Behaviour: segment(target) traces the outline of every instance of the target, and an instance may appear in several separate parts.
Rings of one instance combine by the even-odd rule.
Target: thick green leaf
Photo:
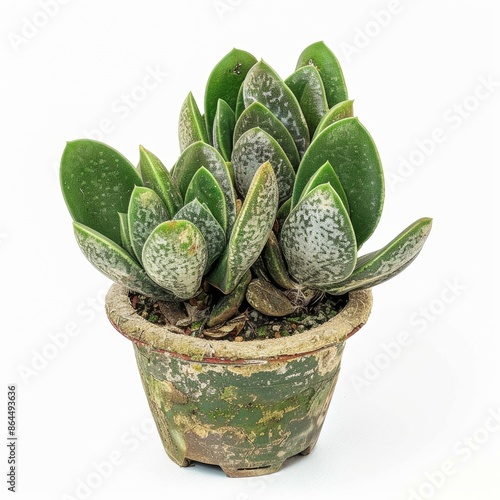
[[[201,203],[206,205],[224,231],[225,233],[227,229],[227,218],[226,201],[222,190],[214,176],[203,166],[194,175],[186,191],[185,200],[185,205],[196,199]]]
[[[350,275],[354,268],[356,260],[356,243],[354,231],[346,211],[340,198],[330,184],[324,184],[317,187],[307,194],[291,212],[284,224],[280,236],[281,247],[290,273],[301,285],[320,290],[344,279]]]
[[[151,189],[144,187],[135,187],[131,196],[128,209],[128,225],[131,245],[135,255],[140,263],[142,263],[142,251],[145,242],[155,227],[166,220],[170,219],[168,212],[161,198]]]
[[[198,141],[202,141],[208,143],[209,139],[205,122],[200,112],[197,104],[191,92],[190,92],[182,105],[179,118],[178,130],[179,142],[181,152],[191,144]]]
[[[249,53],[238,49],[233,49],[214,67],[208,79],[205,91],[205,118],[208,130],[210,134],[212,133],[214,120],[217,108],[218,100],[223,99],[234,111],[236,108],[237,96],[242,83],[251,67],[257,62],[257,59]]]
[[[340,295],[355,289],[365,289],[381,283],[393,277],[406,268],[416,258],[423,246],[430,232],[433,220],[429,218],[423,218],[416,221],[407,228],[382,249],[370,253],[359,258],[356,267],[351,276],[327,290],[330,294]]]
[[[309,144],[309,132],[306,121],[296,97],[275,71],[262,60],[254,65],[248,74],[243,84],[243,95],[245,107],[249,106],[254,102],[259,102],[269,109],[285,126],[290,133],[294,141],[301,156],[304,154]]]
[[[245,108],[245,105],[243,97],[243,84],[241,84],[238,92],[237,99],[235,107],[235,117],[236,121],[237,121],[243,112]]]
[[[349,204],[344,190],[337,175],[328,160],[321,168],[317,170],[306,185],[301,195],[301,199],[316,187],[325,183],[329,183],[340,197],[347,211],[349,212]]]
[[[219,99],[213,126],[213,143],[215,148],[219,151],[226,162],[230,161],[233,143],[233,135],[235,123],[235,113],[227,103],[221,99]]]
[[[206,205],[202,205],[197,199],[195,199],[187,204],[175,215],[174,220],[186,220],[192,222],[201,232],[205,240],[207,252],[207,261],[205,273],[224,250],[226,243],[225,233]]]
[[[168,211],[170,219],[182,206],[182,196],[176,184],[172,179],[170,174],[162,162],[152,153],[140,145],[140,170],[144,181],[144,185],[155,191],[163,201]]]
[[[356,234],[358,248],[366,241],[376,228],[381,214],[384,197],[384,181],[382,167],[377,149],[370,135],[357,118],[347,118],[332,124],[316,137],[303,158],[296,177],[292,199],[292,206],[296,205],[308,181],[328,160],[332,166],[343,187],[349,203],[351,221]]]
[[[184,220],[165,221],[155,228],[144,245],[143,254],[143,263],[146,271],[153,281],[182,299],[188,299],[195,296],[200,286],[207,261],[207,250],[204,238],[199,229],[191,222]]]
[[[328,111],[328,104],[322,80],[317,69],[311,65],[298,68],[285,82],[296,97],[299,103],[307,123],[310,135],[313,135],[319,123]]]
[[[230,294],[222,296],[220,300],[215,305],[212,310],[209,318],[206,326],[211,327],[229,320],[235,315],[236,315],[244,299],[247,288],[252,279],[252,275],[250,271],[247,271],[234,289]]]
[[[283,288],[288,289],[293,289],[297,288],[297,284],[292,281],[289,274],[277,239],[273,231],[271,232],[262,254],[263,260],[270,275],[272,277],[273,281]]]
[[[127,211],[130,196],[135,186],[142,186],[141,178],[132,164],[117,151],[102,143],[86,139],[68,142],[64,150],[61,161],[60,178],[63,195],[70,213],[73,219],[91,228],[119,244],[121,243],[120,226],[118,213]]]
[[[321,41],[312,44],[305,49],[299,57],[296,69],[309,65],[313,65],[318,71],[322,79],[324,85],[328,103],[330,108],[339,102],[346,100],[348,96],[347,90],[342,70],[337,59],[331,50]]]
[[[125,213],[119,213],[120,227],[121,242],[121,246],[133,257],[135,256],[132,246],[130,238],[128,222],[128,215]]]
[[[279,208],[276,217],[278,224],[278,228],[280,233],[285,221],[289,214],[291,210],[291,198],[290,198],[284,202]]]
[[[216,265],[215,269],[208,275],[207,280],[226,294],[232,291],[247,271],[258,258],[267,240],[275,219],[278,202],[278,187],[276,177],[269,162],[266,162],[257,170],[247,195],[237,218],[228,244],[223,255]]]
[[[196,172],[203,166],[214,176],[223,192],[226,201],[227,219],[227,227],[226,234],[230,234],[233,225],[236,217],[235,194],[230,174],[226,163],[218,151],[213,147],[202,142],[197,142],[189,146],[181,155],[175,165],[172,172],[172,177],[176,181],[183,196],[185,196],[189,185]]]
[[[331,108],[328,112],[321,120],[316,129],[314,133],[313,140],[327,127],[335,122],[345,118],[353,117],[353,100],[348,100],[340,102]]]
[[[283,124],[272,112],[259,102],[254,102],[249,107],[244,110],[236,123],[234,133],[233,142],[236,143],[243,133],[253,128],[258,127],[265,131],[277,141],[287,156],[295,171],[298,167],[300,162],[300,157],[294,141],[287,129]]]
[[[92,229],[78,222],[74,222],[74,233],[81,250],[89,261],[101,272],[111,280],[145,296],[153,297],[167,301],[179,301],[176,297],[168,291],[157,286],[149,277],[141,266],[125,251],[112,240]]]
[[[264,162],[269,161],[273,168],[277,179],[279,191],[279,200],[282,202],[290,197],[292,193],[295,176],[295,172],[286,155],[276,140],[263,130],[259,128],[254,128],[247,131],[239,138],[234,147],[231,159],[235,174],[235,183],[238,191],[241,195],[246,196],[256,171]]]

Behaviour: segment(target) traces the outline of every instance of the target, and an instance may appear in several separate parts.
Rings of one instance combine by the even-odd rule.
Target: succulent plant
[[[431,229],[431,219],[425,217],[414,222],[383,248],[359,257],[357,252],[375,230],[380,218],[384,197],[384,179],[379,155],[371,135],[353,114],[353,100],[349,100],[344,78],[336,57],[322,41],[305,48],[292,75],[284,81],[267,63],[244,51],[233,49],[215,67],[207,80],[203,116],[191,92],[181,106],[179,122],[180,155],[170,172],[154,154],[140,146],[140,161],[137,169],[116,150],[102,143],[85,139],[68,142],[61,160],[61,182],[64,199],[73,218],[76,240],[88,260],[105,275],[135,292],[168,302],[186,301],[202,294],[211,311],[208,326],[220,324],[234,316],[245,299],[258,311],[273,316],[286,316],[319,294],[341,295],[352,290],[372,287],[398,274],[417,257]]]

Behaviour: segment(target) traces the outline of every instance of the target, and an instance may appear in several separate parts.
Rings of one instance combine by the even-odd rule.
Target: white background
[[[500,62],[499,7],[494,0],[307,1],[237,0],[204,1],[47,0],[44,15],[43,1],[3,1],[0,14],[1,95],[1,149],[0,243],[3,358],[0,414],[5,415],[7,383],[18,385],[18,499],[118,498],[165,498],[249,500],[316,498],[407,500],[423,498],[499,500],[500,426],[491,415],[500,416],[500,334],[496,319],[498,270],[498,221]],[[129,343],[112,329],[105,316],[102,301],[109,282],[90,266],[74,243],[70,219],[60,193],[57,168],[65,142],[93,133],[137,163],[140,143],[171,165],[178,154],[177,121],[180,105],[191,89],[201,106],[205,82],[213,65],[234,46],[261,56],[285,78],[291,73],[304,46],[322,39],[334,50],[342,64],[355,111],[377,142],[387,176],[386,206],[379,228],[364,250],[377,249],[419,216],[433,216],[435,225],[423,253],[405,273],[374,291],[374,309],[368,325],[347,343],[340,379],[318,444],[311,456],[290,460],[278,474],[256,479],[229,479],[216,467],[179,468],[167,459],[151,420]],[[97,476],[95,467],[119,456],[108,477]],[[1,491],[4,499],[7,447],[1,445]],[[154,88],[138,89],[151,69],[157,73]],[[411,339],[403,346],[395,344],[401,337]],[[137,98],[124,104],[125,93]],[[91,481],[89,492],[80,485]],[[433,133],[441,142],[431,144]],[[0,423],[6,430],[6,415]]]

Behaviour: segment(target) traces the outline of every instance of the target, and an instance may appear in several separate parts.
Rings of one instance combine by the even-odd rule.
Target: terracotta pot
[[[277,471],[286,459],[297,454],[308,454],[317,441],[339,373],[341,358],[346,339],[364,325],[371,311],[372,299],[371,290],[351,292],[347,306],[334,318],[317,327],[290,337],[242,342],[199,339],[168,331],[168,327],[151,324],[137,314],[129,302],[127,289],[113,284],[106,298],[106,310],[111,323],[122,334],[133,342],[139,370],[148,401],[165,449],[170,458],[180,466],[187,466],[193,461],[219,465],[229,477],[257,476]]]

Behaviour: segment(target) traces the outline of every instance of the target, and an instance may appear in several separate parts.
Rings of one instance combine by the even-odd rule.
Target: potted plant
[[[417,257],[431,229],[431,219],[418,219],[382,249],[358,257],[359,250],[374,231],[381,214],[384,196],[383,173],[377,149],[367,130],[354,115],[338,60],[323,42],[314,43],[302,51],[295,72],[283,81],[267,63],[235,48],[216,65],[207,81],[203,116],[191,92],[182,105],[179,120],[180,156],[169,171],[154,154],[141,147],[138,168],[111,147],[89,139],[68,142],[61,160],[61,188],[73,221],[76,240],[89,261],[114,282],[105,301],[108,317],[117,330],[132,341],[147,398],[168,456],[182,467],[196,461],[220,465],[228,476],[250,476],[275,472],[290,455],[309,453],[317,440],[338,375],[345,340],[365,324],[371,309],[371,287],[395,276]]]

